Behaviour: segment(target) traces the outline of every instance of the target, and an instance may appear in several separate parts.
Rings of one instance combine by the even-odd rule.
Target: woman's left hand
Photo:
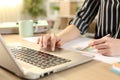
[[[102,55],[111,56],[116,56],[120,55],[120,40],[118,39],[116,39],[106,36],[100,39],[93,40],[89,45],[97,49],[98,53],[101,53]]]

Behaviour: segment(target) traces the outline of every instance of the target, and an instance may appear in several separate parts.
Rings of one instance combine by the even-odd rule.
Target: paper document
[[[88,45],[91,40],[90,38],[82,37],[83,38],[79,38],[72,41],[66,43],[62,46],[60,47],[67,49],[77,51],[79,51],[82,52],[76,48],[80,47],[78,48],[83,48],[87,46],[88,46]],[[97,53],[97,50],[92,48],[88,48],[85,52],[84,50],[84,54],[90,56],[88,55],[92,56],[91,55],[95,56],[94,59],[97,60],[107,63],[111,64],[116,62],[120,61],[120,56],[116,57],[110,57],[104,56],[99,53]],[[31,42],[35,42],[36,43],[38,37],[31,37],[29,38],[23,38],[26,40]]]
[[[39,37],[26,37],[28,38],[23,38],[23,39],[28,41],[31,42],[36,43],[38,38]]]

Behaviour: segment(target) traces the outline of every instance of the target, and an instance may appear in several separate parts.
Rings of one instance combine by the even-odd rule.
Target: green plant
[[[44,0],[22,0],[24,1],[24,5],[23,12],[28,14],[34,19],[36,19],[40,16],[45,16],[46,14],[46,12],[44,8],[43,3]]]
[[[76,11],[77,11],[82,8],[78,6],[76,7]]]
[[[59,6],[52,6],[53,11],[54,10],[59,11],[60,7],[59,9]]]

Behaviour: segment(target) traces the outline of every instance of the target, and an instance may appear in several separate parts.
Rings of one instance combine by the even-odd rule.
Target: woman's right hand
[[[42,47],[40,48],[46,49],[50,49],[51,51],[55,51],[55,48],[58,47],[58,48],[65,43],[72,40],[81,36],[80,32],[77,27],[73,25],[70,25],[66,27],[66,28],[56,35],[54,34],[47,34],[38,38],[37,43],[38,44]]]
[[[51,51],[55,51],[56,46],[57,47],[60,47],[62,44],[62,42],[60,38],[54,34],[46,34],[46,35],[39,37],[37,41],[37,44],[39,44],[41,48],[46,49],[50,49]]]

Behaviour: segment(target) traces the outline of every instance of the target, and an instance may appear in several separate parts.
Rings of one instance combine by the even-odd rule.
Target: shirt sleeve
[[[74,25],[80,30],[81,34],[83,34],[87,32],[88,30],[89,25],[93,20],[97,14],[99,8],[100,2],[100,0],[85,0],[85,1],[81,9],[77,11],[79,12],[76,13],[76,17],[72,20],[70,24]]]

